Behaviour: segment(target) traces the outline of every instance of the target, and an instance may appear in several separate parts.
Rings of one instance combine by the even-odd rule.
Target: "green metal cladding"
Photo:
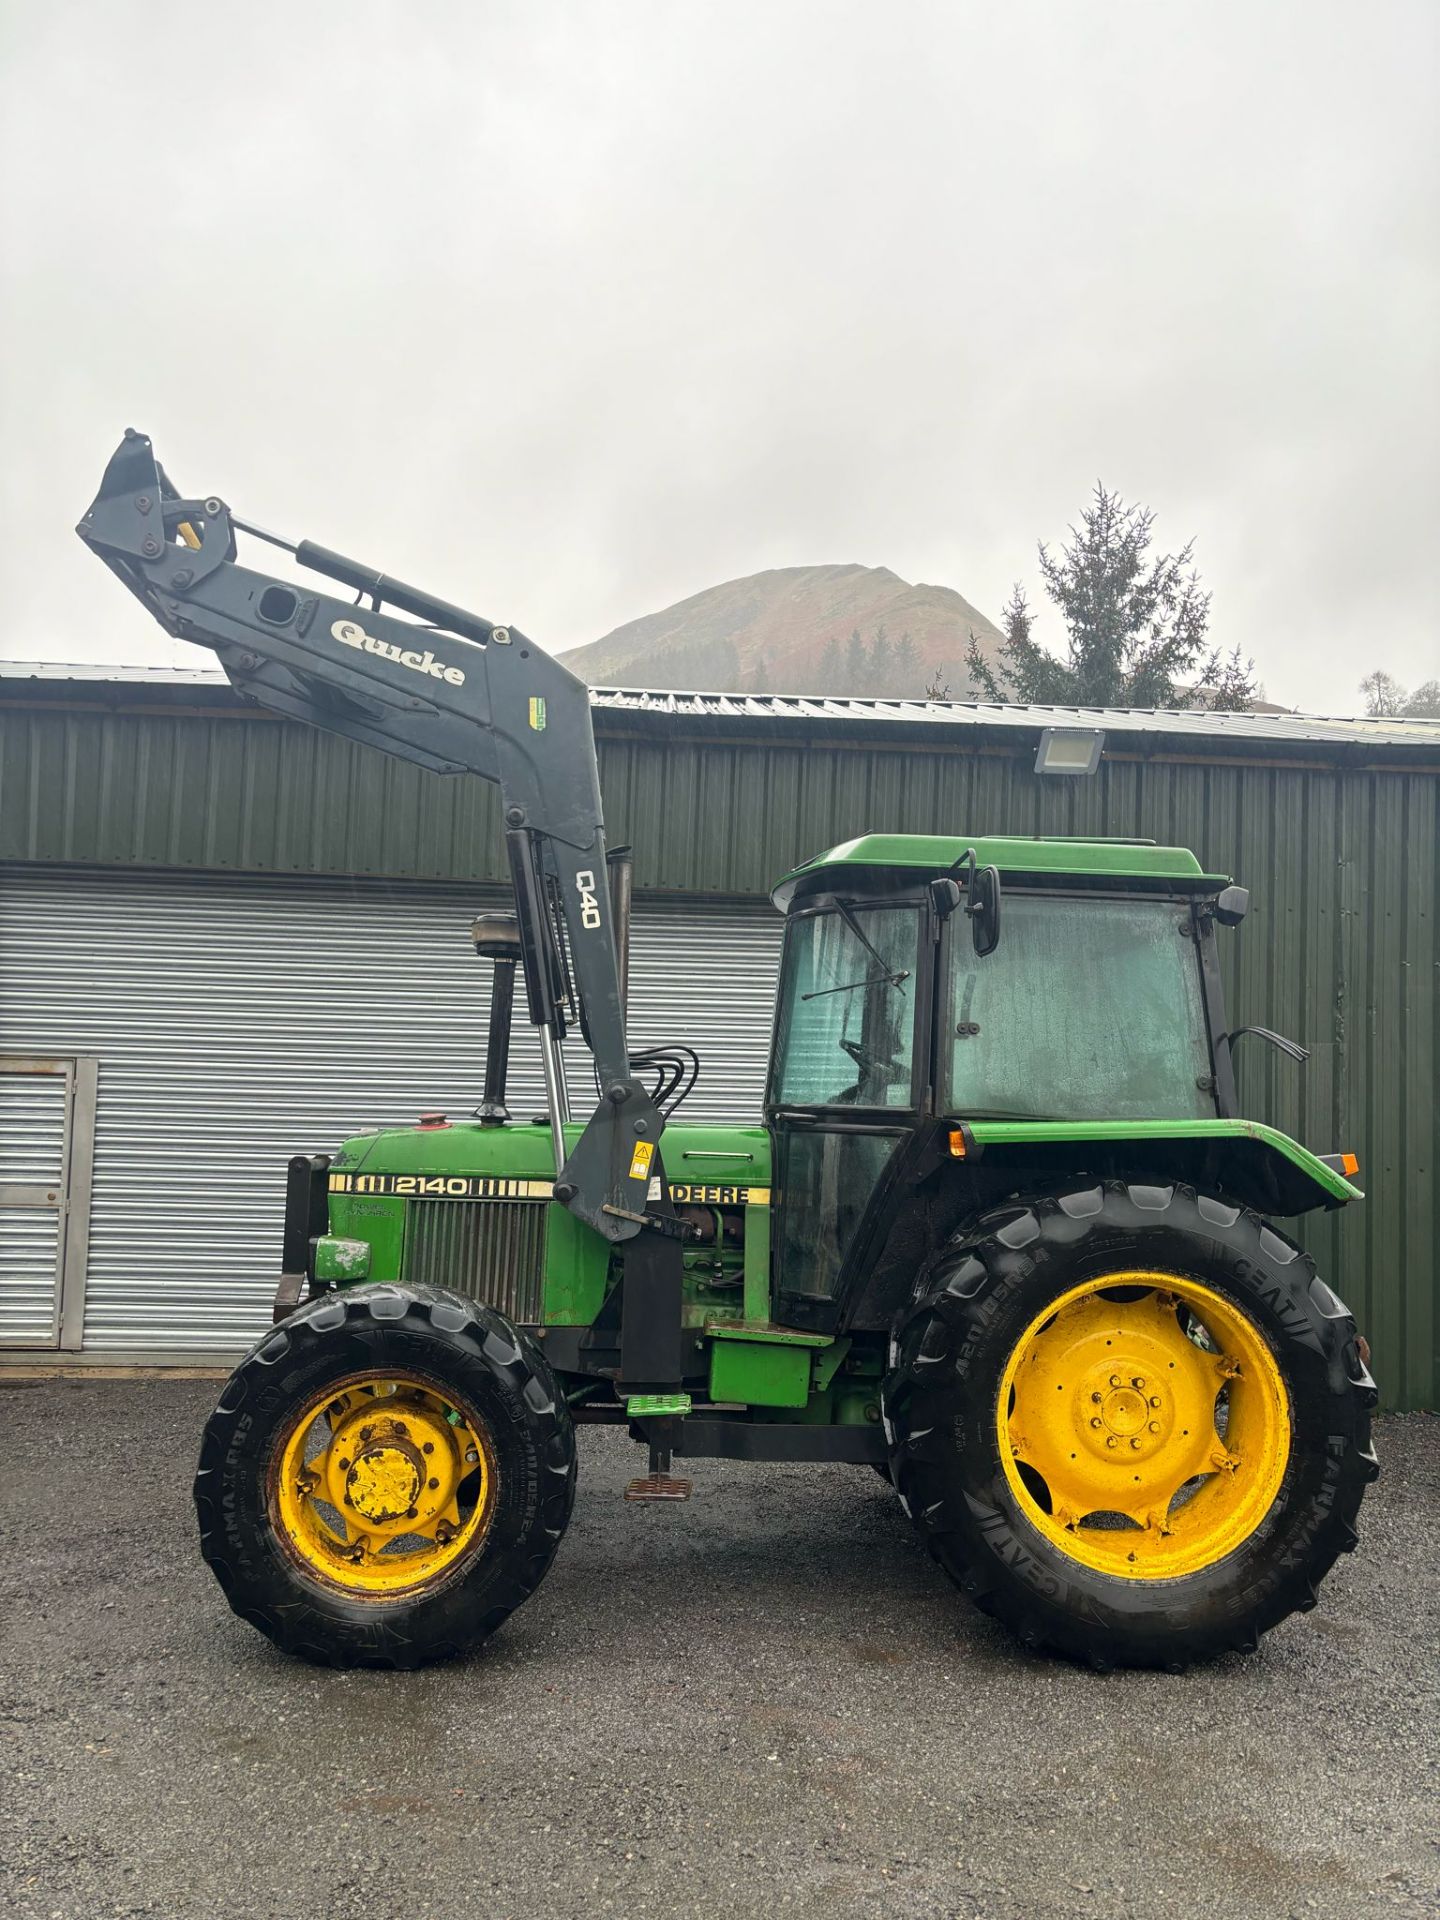
[[[1032,738],[866,723],[798,728],[736,720],[708,728],[672,718],[665,726],[599,711],[597,721],[609,838],[636,845],[636,886],[651,892],[763,898],[785,873],[846,840],[873,833],[1140,836],[1193,851],[1209,873],[1231,874],[1253,894],[1249,918],[1221,940],[1232,1024],[1272,1026],[1311,1048],[1303,1069],[1251,1038],[1236,1053],[1242,1110],[1321,1151],[1348,1148],[1360,1154],[1364,1203],[1302,1219],[1296,1230],[1361,1317],[1388,1405],[1409,1408],[1440,1404],[1435,1303],[1440,1229],[1435,1200],[1437,1025],[1436,891],[1440,843],[1440,754],[1367,754],[1362,746],[1300,750],[1191,736],[1165,745],[1116,734],[1096,776],[1077,780],[1035,775]],[[0,710],[0,861],[500,881],[506,876],[492,790],[477,780],[445,781],[370,751],[205,697],[193,713],[78,692]]]

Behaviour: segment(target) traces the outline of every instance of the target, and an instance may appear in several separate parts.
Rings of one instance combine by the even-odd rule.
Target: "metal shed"
[[[19,1306],[11,1343],[47,1342],[94,1357],[228,1354],[257,1328],[275,1231],[280,1159],[348,1127],[471,1100],[483,1037],[482,989],[464,939],[467,916],[504,877],[492,791],[477,780],[447,781],[246,707],[214,671],[10,668],[0,680],[0,1057],[57,1064],[52,1074],[0,1075],[0,1180],[34,1204],[1,1212],[0,1288]],[[764,900],[774,877],[824,846],[868,830],[1144,836],[1186,846],[1253,889],[1252,914],[1227,944],[1231,1012],[1300,1038],[1312,1051],[1303,1070],[1260,1047],[1239,1056],[1244,1107],[1318,1147],[1358,1151],[1367,1204],[1302,1223],[1300,1232],[1367,1327],[1391,1406],[1440,1401],[1435,1302],[1440,1223],[1434,1202],[1440,723],[599,690],[594,694],[609,836],[635,842],[640,906],[639,1018],[660,1028],[686,1022],[708,1053],[708,1112],[739,1118],[757,1106],[778,927]],[[1103,728],[1104,754],[1093,778],[1050,778],[1034,772],[1036,741],[1052,725]],[[94,1194],[88,1235],[80,1231],[92,1120]],[[35,1292],[35,1261],[55,1261],[54,1299]],[[224,1159],[239,1125],[249,1159]],[[215,1227],[234,1252],[217,1259]]]

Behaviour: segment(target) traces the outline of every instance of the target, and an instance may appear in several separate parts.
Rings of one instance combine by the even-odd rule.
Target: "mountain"
[[[710,588],[657,613],[644,616],[562,656],[565,665],[591,685],[717,691],[917,696],[937,680],[961,698],[969,686],[964,663],[971,632],[989,658],[1003,639],[994,624],[948,587],[909,583],[888,569],[849,564],[774,569]]]

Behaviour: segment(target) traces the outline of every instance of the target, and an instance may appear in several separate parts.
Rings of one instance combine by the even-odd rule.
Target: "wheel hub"
[[[1088,1455],[1106,1459],[1113,1466],[1119,1456],[1132,1462],[1146,1460],[1166,1447],[1174,1430],[1176,1395],[1137,1349],[1090,1367],[1071,1395],[1071,1423]]]
[[[1123,1387],[1114,1389],[1106,1396],[1102,1406],[1102,1417],[1106,1426],[1117,1436],[1128,1437],[1137,1433],[1145,1423],[1146,1403],[1135,1390]]]
[[[326,1454],[328,1495],[333,1504],[361,1526],[375,1532],[402,1532],[417,1525],[422,1532],[448,1507],[466,1470],[453,1428],[440,1411],[419,1399],[397,1403],[390,1401],[384,1414],[376,1411],[374,1403],[357,1405],[336,1427]]]
[[[388,1594],[417,1589],[450,1565],[487,1527],[493,1508],[494,1479],[490,1455],[478,1425],[430,1385],[388,1375],[360,1375],[300,1410],[286,1442],[274,1489],[283,1535],[309,1569],[354,1591]]]
[[[345,1501],[363,1518],[377,1525],[397,1520],[414,1511],[423,1482],[423,1457],[410,1441],[389,1439],[364,1446],[346,1475]]]
[[[1213,1291],[1176,1277],[1128,1272],[1108,1275],[1072,1290],[1036,1319],[1013,1353],[1002,1384],[1001,1421],[1006,1476],[1037,1526],[1076,1558],[1130,1575],[1165,1577],[1209,1562],[1257,1524],[1279,1484],[1289,1437],[1285,1395],[1273,1361],[1256,1329]],[[1216,1428],[1216,1403],[1225,1388],[1230,1405],[1224,1436]],[[1198,1322],[1208,1341],[1201,1345],[1184,1330]]]

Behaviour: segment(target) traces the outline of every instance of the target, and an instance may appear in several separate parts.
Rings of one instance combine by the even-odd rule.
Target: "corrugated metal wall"
[[[328,1150],[360,1128],[412,1122],[429,1107],[467,1115],[481,1096],[490,973],[468,941],[470,916],[499,897],[479,890],[328,881],[12,869],[0,875],[0,1053],[95,1056],[100,1063],[84,1328],[85,1348],[105,1355],[225,1353],[248,1344],[266,1325],[278,1264],[285,1163],[294,1152]],[[637,1045],[662,1037],[695,1046],[705,1064],[685,1117],[753,1121],[759,1112],[782,921],[768,906],[640,900],[634,905],[630,1030]],[[510,1110],[524,1118],[544,1107],[537,1048],[518,1009]],[[29,1242],[30,1265],[16,1276],[14,1337],[42,1338]],[[587,1113],[595,1100],[589,1057],[577,1041],[566,1048],[574,1111]],[[45,1160],[58,1166],[58,1136],[47,1122]],[[0,1336],[5,1332],[5,1261],[0,1258]]]
[[[1437,1029],[1436,909],[1440,780],[1426,772],[1281,762],[1128,757],[1122,742],[1092,780],[1039,779],[1028,756],[860,727],[801,740],[737,724],[735,739],[629,733],[597,714],[609,836],[634,841],[641,888],[753,898],[795,861],[862,830],[1139,834],[1192,846],[1208,867],[1233,872],[1255,896],[1250,920],[1227,944],[1233,1023],[1269,1025],[1305,1041],[1313,1061],[1299,1070],[1251,1039],[1240,1046],[1240,1082],[1246,1109],[1322,1149],[1344,1145],[1361,1153],[1368,1204],[1307,1222],[1302,1232],[1368,1327],[1390,1404],[1435,1405],[1440,1392],[1435,1295],[1440,1233],[1435,1200]],[[0,732],[0,859],[499,880],[501,851],[491,790],[478,780],[446,782],[347,743],[264,718],[11,710]]]

